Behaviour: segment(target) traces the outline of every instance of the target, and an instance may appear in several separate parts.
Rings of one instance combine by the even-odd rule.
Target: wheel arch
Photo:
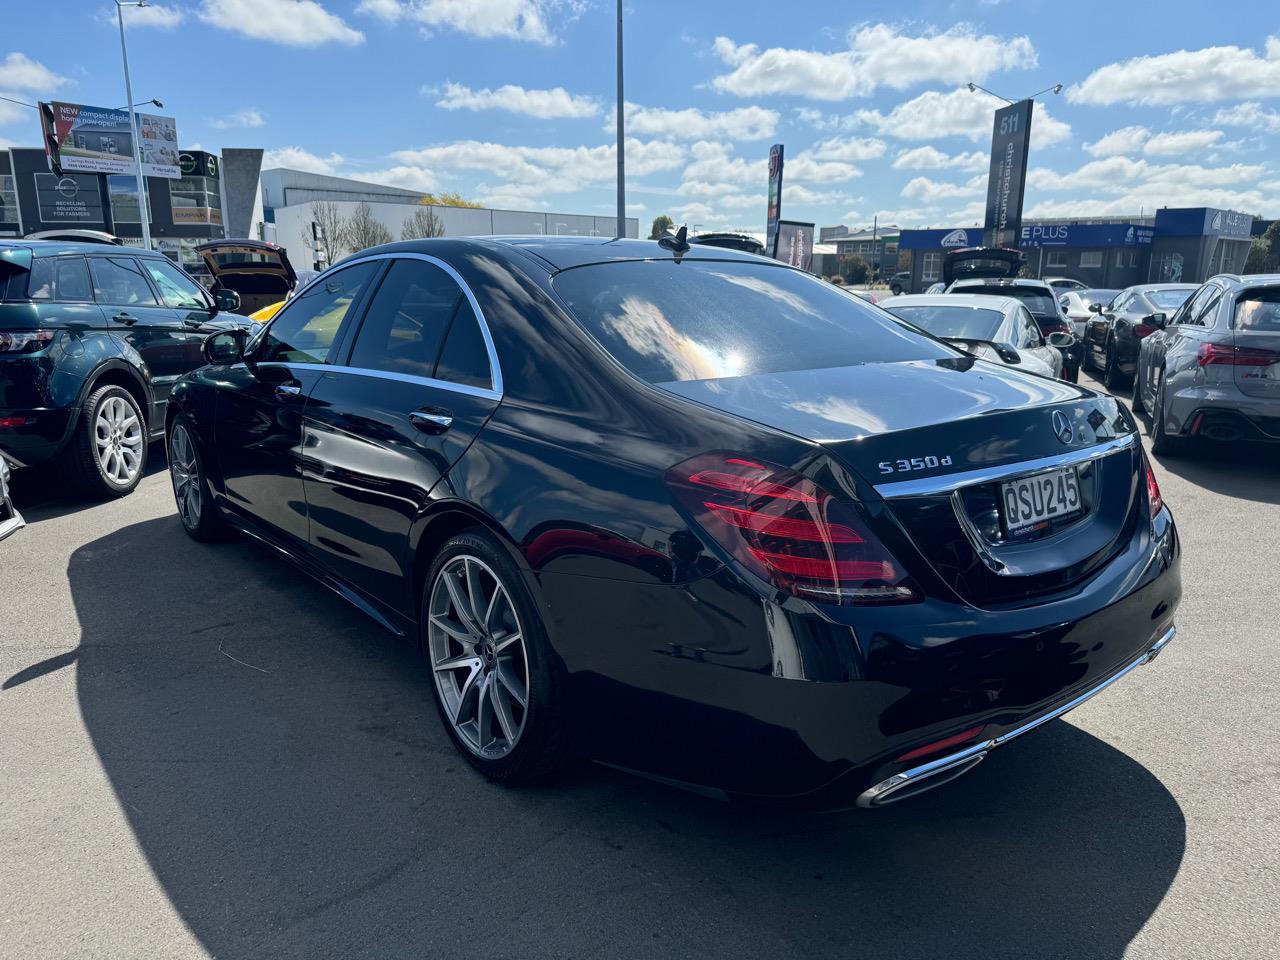
[[[123,360],[111,359],[99,366],[85,381],[78,400],[77,409],[83,409],[84,404],[92,393],[104,386],[112,385],[120,387],[130,394],[144,412],[147,419],[148,433],[154,428],[153,418],[154,410],[152,393],[149,385],[139,372]]]

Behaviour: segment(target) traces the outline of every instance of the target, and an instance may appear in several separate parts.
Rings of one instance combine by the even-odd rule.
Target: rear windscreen
[[[1003,314],[997,310],[951,305],[894,306],[891,302],[886,308],[890,312],[940,338],[985,341],[993,341],[1003,321]]]
[[[553,286],[579,323],[630,371],[649,382],[660,383],[845,366],[863,363],[952,358],[957,353],[900,323],[879,309],[806,273],[760,263],[662,260],[603,263],[567,270],[555,276]]]
[[[983,287],[979,286],[965,286],[954,293],[990,295],[1010,297],[1020,300],[1030,312],[1036,315],[1051,317],[1059,317],[1059,312],[1055,298],[1047,291],[1035,288],[1022,287],[1010,284],[1006,286]]]
[[[1280,332],[1280,288],[1248,294],[1237,301],[1234,320],[1235,329],[1243,331],[1268,332]]]
[[[1181,290],[1162,290],[1148,291],[1144,295],[1154,306],[1170,314],[1178,309],[1190,296],[1197,288],[1189,287]]]

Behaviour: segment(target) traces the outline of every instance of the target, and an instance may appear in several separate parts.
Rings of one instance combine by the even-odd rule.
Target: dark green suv
[[[164,255],[143,249],[80,242],[0,241],[0,453],[21,467],[63,458],[63,472],[88,495],[106,499],[131,493],[144,473],[148,442],[163,436],[165,407],[172,384],[186,372],[203,364],[202,343],[210,333],[236,326],[250,328],[248,319],[234,314],[240,302],[234,291],[221,291],[217,300]]]

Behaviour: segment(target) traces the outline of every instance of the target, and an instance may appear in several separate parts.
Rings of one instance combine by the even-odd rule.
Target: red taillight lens
[[[683,507],[715,541],[755,575],[781,589],[805,598],[836,604],[902,602],[920,600],[920,593],[897,561],[861,521],[852,505],[838,500],[808,478],[786,468],[732,455],[714,453],[701,455],[668,470],[667,483]]]
[[[1161,493],[1149,460],[1144,453],[1143,457],[1147,492],[1151,518],[1157,516],[1163,507],[1163,502]]]
[[[1157,328],[1152,325],[1144,323],[1139,323],[1133,328],[1133,332],[1136,338],[1142,339],[1154,332]]]
[[[1267,350],[1244,348],[1222,344],[1202,343],[1197,350],[1197,360],[1200,367],[1216,364],[1236,366],[1266,367],[1280,362],[1280,353]]]
[[[32,330],[17,332],[0,332],[0,353],[27,353],[39,351],[47,347],[54,337],[54,331],[48,330]]]

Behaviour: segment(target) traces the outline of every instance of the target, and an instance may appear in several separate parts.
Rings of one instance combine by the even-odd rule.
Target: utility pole
[[[136,110],[134,111],[122,10],[124,6],[146,6],[146,0],[137,0],[128,4],[122,0],[116,0],[126,92],[133,144],[133,150],[137,173],[137,189],[143,246],[151,250],[150,217],[146,178],[143,173],[142,148]]]
[[[616,0],[616,63],[617,161],[617,194],[616,237],[622,238],[626,237],[625,213],[624,102],[623,63],[623,0]]]

